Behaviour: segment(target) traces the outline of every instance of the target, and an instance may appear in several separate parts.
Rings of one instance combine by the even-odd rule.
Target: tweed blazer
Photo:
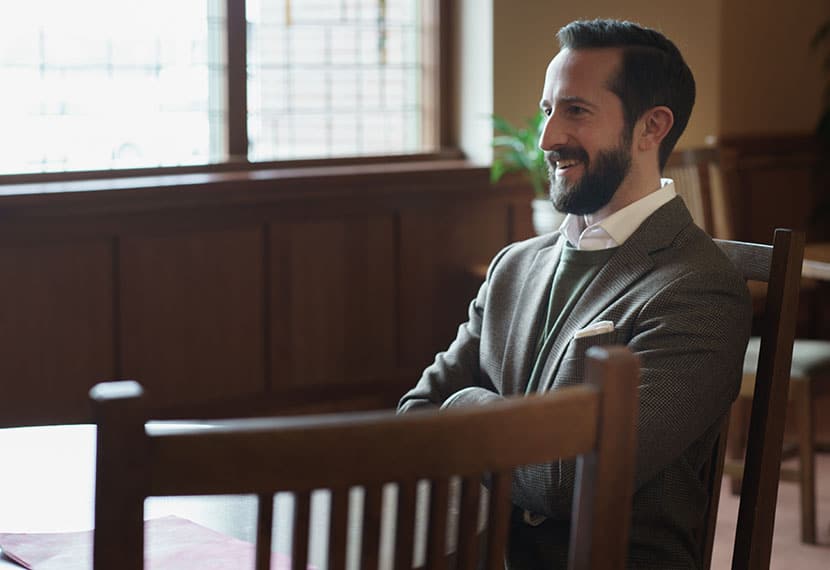
[[[542,371],[539,390],[554,390],[583,381],[585,350],[594,345],[623,344],[639,357],[641,369],[636,476],[629,560],[630,568],[699,568],[694,532],[701,526],[708,497],[698,475],[703,463],[711,454],[719,423],[738,394],[743,358],[751,326],[751,301],[743,278],[706,233],[696,226],[680,197],[676,197],[649,216],[613,255],[577,300],[554,341]],[[399,411],[479,404],[525,392],[533,364],[535,344],[543,322],[549,289],[565,239],[557,232],[506,246],[492,261],[485,280],[469,308],[469,317],[446,352],[439,353],[414,387],[400,400]],[[516,469],[513,486],[514,512],[507,568],[556,568],[565,566],[574,478],[574,460]],[[613,321],[614,332],[574,339],[574,333],[597,321]],[[544,518],[536,527],[524,521],[524,510]]]

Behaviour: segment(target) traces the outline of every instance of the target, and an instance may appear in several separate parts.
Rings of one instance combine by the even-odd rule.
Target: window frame
[[[122,178],[169,176],[203,173],[207,174],[240,171],[274,170],[332,166],[337,167],[432,161],[458,160],[464,157],[453,135],[453,55],[451,47],[453,0],[423,0],[424,26],[434,29],[431,42],[424,47],[426,52],[425,65],[433,67],[432,88],[424,106],[432,111],[424,116],[423,132],[435,142],[436,152],[346,157],[333,157],[252,162],[248,160],[247,103],[247,39],[246,0],[225,0],[226,20],[226,47],[227,69],[224,79],[227,97],[226,147],[227,159],[220,162],[195,165],[61,171],[34,173],[0,174],[0,195],[14,195],[15,191],[3,193],[2,186],[41,184],[81,180],[101,180],[101,190],[107,190],[106,179],[121,180],[111,188],[125,188]]]

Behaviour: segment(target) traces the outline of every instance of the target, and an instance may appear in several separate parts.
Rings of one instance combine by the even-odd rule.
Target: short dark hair
[[[557,35],[561,49],[622,48],[622,65],[615,77],[610,80],[609,89],[619,97],[622,103],[627,131],[626,136],[630,137],[636,121],[650,108],[661,105],[670,108],[674,116],[674,124],[662,142],[659,151],[659,165],[661,172],[677,141],[687,125],[695,99],[695,83],[693,75],[677,47],[661,33],[628,21],[598,19],[583,21],[575,21],[560,29]]]

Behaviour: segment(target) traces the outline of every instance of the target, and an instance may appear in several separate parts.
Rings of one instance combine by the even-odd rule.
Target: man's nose
[[[539,142],[539,147],[546,151],[550,151],[567,144],[567,136],[562,127],[562,122],[555,112],[546,118]]]

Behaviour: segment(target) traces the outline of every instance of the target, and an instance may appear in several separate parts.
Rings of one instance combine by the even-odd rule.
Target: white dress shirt
[[[671,179],[661,178],[661,188],[630,204],[599,221],[592,224],[587,223],[584,216],[568,214],[563,221],[560,227],[560,231],[575,248],[582,250],[597,250],[620,246],[628,239],[647,217],[676,196],[674,184]]]

